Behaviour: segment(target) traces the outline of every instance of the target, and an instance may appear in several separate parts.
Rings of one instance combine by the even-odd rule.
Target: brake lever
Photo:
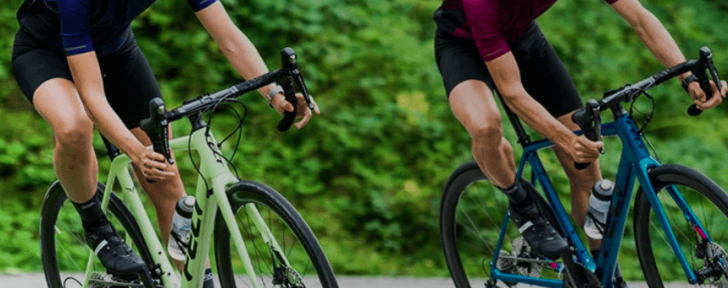
[[[168,140],[169,139],[168,128],[169,123],[165,116],[166,110],[164,102],[159,96],[149,101],[150,117],[141,121],[140,123],[140,127],[149,137],[152,142],[153,150],[158,153],[162,154],[170,165],[174,165],[174,160],[171,156],[170,146]],[[155,181],[147,179],[147,182],[151,183],[155,183]]]
[[[722,85],[719,73],[718,73],[711,56],[708,60],[708,69],[715,84],[718,92],[722,90]],[[724,100],[725,96],[725,95],[721,96]]]
[[[279,132],[285,132],[290,129],[294,122],[297,114],[297,101],[294,86],[289,76],[287,76],[281,84],[284,90],[284,96],[287,101],[293,105],[294,112],[284,111],[284,115],[283,119],[279,122],[278,127]]]
[[[307,103],[307,105],[310,110],[314,110],[314,105],[306,86],[305,83],[304,79],[300,72],[298,68],[292,70],[291,72],[292,76],[295,83],[299,90],[303,95]]]
[[[710,75],[715,83],[719,91],[721,90],[722,86],[716,70],[712,60],[712,53],[708,47],[701,47],[700,50],[699,66],[695,69],[691,69],[691,71],[698,79],[699,84],[701,88],[706,95],[706,101],[712,98],[712,89],[706,70],[710,70]],[[690,116],[699,116],[703,111],[697,108],[697,104],[692,104],[687,111]]]
[[[600,107],[597,101],[591,99],[587,101],[586,106],[583,110],[579,110],[572,115],[572,121],[576,123],[582,130],[585,136],[590,140],[595,142],[601,140],[601,126]],[[592,162],[582,163],[575,162],[574,167],[578,170],[582,170],[588,167]],[[602,147],[599,152],[602,154],[606,153]]]
[[[278,129],[280,132],[284,132],[290,129],[295,120],[298,111],[297,102],[295,91],[294,82],[302,93],[309,109],[313,110],[314,107],[309,95],[302,76],[297,66],[297,57],[294,50],[290,47],[286,47],[281,52],[281,60],[283,64],[283,69],[285,69],[285,76],[281,86],[283,87],[286,100],[293,105],[294,111],[292,112],[284,111],[284,118],[279,122]]]

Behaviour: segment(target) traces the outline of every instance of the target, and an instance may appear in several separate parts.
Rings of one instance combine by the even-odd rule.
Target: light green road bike
[[[279,287],[294,288],[315,287],[334,288],[338,287],[331,267],[315,236],[301,216],[287,200],[273,189],[261,183],[242,181],[235,176],[232,165],[222,154],[207,124],[202,119],[202,113],[213,111],[223,102],[238,102],[238,96],[276,81],[283,86],[286,99],[296,107],[294,82],[312,109],[311,101],[297,66],[296,55],[292,49],[286,48],[281,53],[283,68],[212,94],[207,94],[187,101],[180,107],[167,111],[161,98],[155,98],[150,103],[151,117],[142,121],[141,127],[152,139],[154,150],[164,155],[173,164],[170,150],[196,152],[200,157],[195,166],[199,173],[195,194],[197,201],[192,218],[192,226],[183,271],[179,274],[167,257],[166,251],[144,207],[130,172],[131,159],[107,142],[107,152],[112,159],[110,171],[105,185],[99,184],[98,191],[102,197],[102,207],[121,236],[147,264],[147,269],[135,277],[122,278],[107,274],[91,249],[85,243],[80,219],[59,183],[54,183],[48,191],[43,202],[40,232],[43,267],[49,287],[111,287],[184,288],[201,287],[211,246],[214,242],[213,269],[220,287]],[[190,135],[168,141],[168,124],[184,118],[190,119],[193,129]],[[282,131],[287,130],[296,118],[294,112],[286,115],[277,128]],[[112,192],[112,187],[118,183],[119,190]]]

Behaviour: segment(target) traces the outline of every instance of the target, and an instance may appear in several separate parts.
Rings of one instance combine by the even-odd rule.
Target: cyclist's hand
[[[589,163],[597,160],[600,154],[599,150],[603,147],[603,142],[599,141],[595,142],[590,140],[583,135],[577,137],[573,142],[573,145],[570,150],[572,156],[575,162],[580,163]]]
[[[168,170],[169,165],[163,155],[147,149],[143,149],[139,154],[132,158],[134,163],[139,168],[143,175],[148,180],[159,181],[171,178],[176,174],[173,172]]]
[[[298,129],[302,129],[312,117],[312,113],[308,108],[305,99],[301,93],[296,93],[297,103],[297,113],[296,117],[304,117],[299,121],[293,125]],[[290,112],[294,112],[293,105],[285,99],[285,98],[282,94],[278,94],[272,99],[271,104],[275,110],[282,115],[284,114],[284,111]],[[318,115],[320,115],[320,110],[318,106],[313,97],[311,97],[312,104],[314,105],[314,112]]]
[[[706,110],[718,106],[722,101],[723,96],[725,96],[728,91],[728,87],[726,81],[721,81],[722,87],[719,96],[715,83],[711,79],[710,83],[713,94],[710,100],[706,100],[706,95],[700,87],[699,83],[696,81],[691,82],[688,87],[688,91],[697,106],[697,108],[701,110]]]

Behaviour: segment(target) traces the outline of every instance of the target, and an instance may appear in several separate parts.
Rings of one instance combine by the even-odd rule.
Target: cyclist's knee
[[[93,122],[88,117],[82,116],[78,116],[54,127],[55,137],[58,145],[66,149],[82,149],[91,144],[93,134]]]
[[[486,145],[492,147],[499,147],[502,141],[503,137],[503,132],[500,117],[487,117],[470,129],[470,133],[472,138],[475,145]]]

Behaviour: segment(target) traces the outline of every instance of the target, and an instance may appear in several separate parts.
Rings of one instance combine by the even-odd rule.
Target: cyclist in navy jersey
[[[512,147],[503,136],[500,114],[492,90],[498,90],[507,106],[535,130],[555,143],[554,149],[571,183],[572,214],[579,227],[584,225],[592,185],[601,177],[597,162],[582,171],[574,169],[573,162],[596,162],[599,154],[598,149],[604,145],[571,133],[579,127],[571,121],[571,113],[583,106],[570,76],[534,20],[554,4],[557,0],[445,0],[434,16],[437,27],[435,39],[435,54],[452,111],[472,137],[472,152],[479,166],[491,181],[507,195],[512,219],[525,239],[543,256],[556,257],[568,248],[566,242],[542,216],[538,207],[527,196],[529,190],[534,193],[534,186],[521,179],[515,181],[515,165]],[[668,67],[684,62],[685,58],[670,35],[656,17],[648,11],[636,0],[605,0],[630,24],[653,55]],[[692,74],[687,73],[679,76],[699,109],[704,110],[717,106],[728,89],[724,84],[720,94],[713,83],[713,96],[709,101]],[[599,241],[590,239],[589,244],[592,250],[599,249]]]
[[[145,148],[152,143],[139,126],[139,122],[148,116],[148,102],[155,97],[162,96],[151,69],[135,40],[130,25],[133,20],[154,2],[154,0],[26,0],[18,12],[19,30],[16,35],[13,50],[13,71],[18,84],[29,101],[53,128],[55,139],[54,167],[61,184],[80,215],[86,235],[86,241],[110,274],[133,274],[142,270],[144,263],[120,238],[100,209],[100,202],[96,194],[98,168],[92,144],[94,125],[113,143],[131,158],[138,178],[156,180],[153,184],[140,180],[155,206],[164,242],[168,241],[175,203],[185,193],[176,166],[168,164],[163,156]],[[226,57],[243,78],[250,79],[269,71],[251,42],[233,23],[220,2],[213,0],[186,0],[207,31],[211,34]],[[258,90],[277,112],[293,111],[293,106],[285,100],[279,86],[269,85]],[[294,125],[300,129],[313,117],[299,94],[299,116],[304,118]]]

